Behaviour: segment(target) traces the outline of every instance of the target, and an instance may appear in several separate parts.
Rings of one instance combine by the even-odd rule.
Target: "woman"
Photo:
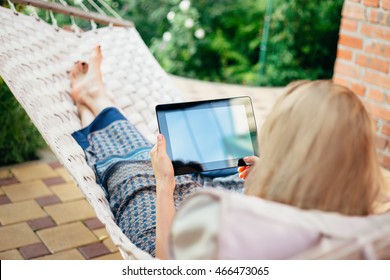
[[[166,152],[165,139],[159,134],[154,148],[116,108],[106,93],[103,84],[100,69],[102,58],[100,47],[96,47],[88,64],[84,62],[76,62],[70,74],[72,96],[78,108],[84,129],[74,132],[73,136],[84,150],[89,164],[95,170],[98,181],[107,193],[111,209],[120,227],[133,243],[142,249],[160,258],[168,258],[169,233],[176,210],[190,194],[207,187],[222,188],[241,192],[244,188],[243,179],[247,179],[245,183],[245,193],[302,208],[336,212],[347,215],[366,215],[374,212],[374,203],[382,186],[382,180],[373,142],[372,125],[369,117],[362,104],[354,94],[346,88],[324,81],[295,83],[291,85],[277,103],[263,126],[260,139],[261,147],[261,159],[250,157],[243,159],[252,166],[239,168],[240,174],[217,178],[206,177],[196,174],[174,177],[172,164]]]

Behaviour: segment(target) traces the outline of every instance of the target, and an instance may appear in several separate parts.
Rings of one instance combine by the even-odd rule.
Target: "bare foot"
[[[106,93],[102,79],[101,69],[102,55],[100,45],[94,49],[90,58],[89,64],[85,62],[79,61],[75,63],[72,69],[69,73],[69,78],[71,82],[71,96],[75,103],[87,106],[96,116],[103,108],[113,106],[113,103]]]

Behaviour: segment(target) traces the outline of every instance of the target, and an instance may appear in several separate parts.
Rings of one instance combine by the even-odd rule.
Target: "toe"
[[[87,73],[88,69],[88,63],[84,62],[82,62],[81,65],[81,71],[83,74]]]
[[[85,62],[81,62],[81,61],[77,63],[77,71],[76,76],[77,76],[83,73],[83,64],[85,64]]]
[[[100,45],[96,47],[95,47],[93,51],[90,60],[91,58],[91,63],[93,63],[97,66],[100,67],[102,60],[102,54]]]
[[[87,71],[88,70],[88,66],[86,62],[78,61],[73,65],[73,66],[71,71],[68,73],[68,77],[71,79],[71,82],[73,82],[72,80],[74,80],[79,78],[84,75]]]

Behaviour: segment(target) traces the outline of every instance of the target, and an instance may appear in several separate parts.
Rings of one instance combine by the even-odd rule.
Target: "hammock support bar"
[[[85,19],[89,20],[93,20],[98,23],[109,25],[124,27],[134,27],[134,23],[130,21],[115,18],[100,14],[92,12],[86,12],[74,7],[70,6],[65,6],[57,3],[51,2],[47,2],[39,0],[9,0],[12,2],[26,5],[30,5],[35,7],[53,11],[54,12]]]

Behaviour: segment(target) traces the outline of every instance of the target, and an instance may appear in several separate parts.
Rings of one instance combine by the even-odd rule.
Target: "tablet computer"
[[[248,96],[223,99],[198,101],[181,103],[161,104],[156,106],[156,113],[160,133],[165,136],[167,147],[167,152],[173,164],[175,175],[213,171],[235,168],[245,165],[242,157],[254,155],[258,155],[257,128],[253,111],[252,101]]]

